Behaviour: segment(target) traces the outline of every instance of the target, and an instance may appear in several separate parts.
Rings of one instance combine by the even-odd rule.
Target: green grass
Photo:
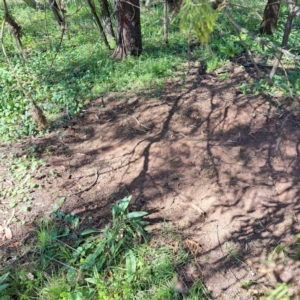
[[[143,227],[148,223],[141,218],[148,213],[142,212],[135,212],[127,213],[127,207],[132,197],[128,197],[116,203],[112,209],[112,221],[102,230],[87,229],[79,234],[74,231],[65,223],[65,228],[55,223],[58,216],[56,212],[52,222],[41,222],[35,240],[28,254],[12,267],[7,266],[0,278],[0,287],[1,299],[99,299],[103,300],[108,299],[181,299],[180,291],[176,291],[176,280],[178,268],[189,262],[191,256],[180,246],[175,252],[173,247],[168,245],[161,246],[154,241],[149,244]],[[188,296],[186,299],[211,299],[202,281],[196,280],[187,292]],[[144,237],[142,244],[139,237]],[[26,259],[26,263],[22,262]]]
[[[66,7],[68,12],[73,17],[68,18],[68,29],[60,46],[61,32],[54,19],[51,11],[47,10],[37,12],[21,3],[17,3],[10,6],[16,21],[24,27],[22,40],[24,44],[23,55],[18,50],[12,37],[5,32],[4,42],[9,57],[13,65],[18,78],[21,82],[23,87],[43,109],[52,127],[56,126],[56,122],[68,109],[69,115],[78,114],[85,104],[100,96],[110,92],[141,91],[155,94],[164,88],[165,79],[177,77],[183,78],[187,71],[186,66],[188,48],[186,32],[180,32],[178,17],[169,28],[169,45],[163,43],[163,13],[162,6],[141,9],[141,26],[143,38],[143,53],[139,58],[131,57],[122,61],[115,60],[103,44],[98,31],[86,6],[73,15],[76,9],[73,3],[69,2]],[[0,138],[8,141],[27,135],[37,135],[39,131],[33,121],[30,112],[30,100],[26,98],[2,55],[0,61]],[[192,58],[200,61],[210,72],[223,65],[225,61],[232,59],[245,49],[224,15],[220,11],[215,28],[206,47],[196,47],[192,52]],[[277,73],[273,85],[269,85],[264,78],[252,83],[245,83],[240,87],[243,93],[266,93],[271,96],[279,92],[288,96],[289,88],[285,75]],[[245,19],[245,10],[238,7],[229,7],[235,20],[250,31],[257,33],[260,21],[255,13],[248,11]],[[262,55],[267,62],[273,60],[276,54],[273,49],[263,48],[250,37],[242,33],[241,38],[253,53]],[[284,24],[288,12],[287,7],[283,4],[277,30],[272,37],[265,37],[280,46]],[[299,64],[288,71],[291,88],[295,95],[300,95]],[[300,55],[300,50],[297,36],[300,26],[300,22],[295,20],[288,47],[296,54]],[[264,6],[261,1],[250,1],[248,5],[262,13]],[[284,57],[283,63],[295,65],[295,63]],[[191,41],[195,41],[195,34],[191,32]],[[112,48],[114,41],[110,41]]]
[[[48,118],[52,119],[67,109],[71,115],[78,113],[84,104],[99,96],[109,92],[121,91],[162,90],[166,78],[175,77],[174,73],[183,70],[183,64],[186,59],[186,37],[179,33],[175,24],[170,31],[170,42],[167,46],[163,43],[162,20],[162,13],[160,8],[153,9],[150,13],[143,11],[142,27],[144,50],[139,58],[130,57],[123,61],[117,61],[104,46],[88,12],[85,8],[69,20],[69,30],[65,35],[60,49],[59,44],[61,35],[60,31],[53,19],[51,11],[37,12],[23,5],[16,5],[14,11],[16,20],[23,25],[25,62],[17,52],[11,37],[5,36],[5,44],[16,73],[23,86],[39,104]],[[29,112],[30,101],[24,96],[20,87],[3,57],[0,63],[0,137],[10,139],[38,133]],[[75,9],[70,7],[70,12]]]

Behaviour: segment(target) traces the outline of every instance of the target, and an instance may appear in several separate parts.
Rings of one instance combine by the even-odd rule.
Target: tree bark
[[[272,35],[276,27],[279,15],[281,0],[268,0],[264,12],[264,14],[262,22],[261,21],[259,32],[262,34],[266,33],[264,34]]]
[[[141,34],[140,11],[140,7],[139,0],[114,0],[115,7],[116,23],[117,32],[116,33],[116,47],[114,51],[113,56],[119,59],[123,59],[128,55],[139,56],[142,51],[142,38]]]
[[[87,0],[87,1],[92,13],[100,32],[101,37],[102,37],[105,44],[108,49],[110,50],[110,47],[102,25],[100,20],[97,14],[95,6],[92,0]]]
[[[213,2],[213,6],[214,10],[217,10],[220,4],[221,0],[216,0]]]
[[[64,20],[62,16],[58,5],[56,1],[57,0],[49,0],[49,3],[52,11],[54,15],[56,20],[61,27],[63,26],[64,22]]]
[[[164,0],[164,40],[167,45],[168,43],[168,5],[167,0]]]
[[[7,5],[6,0],[3,0],[4,12],[4,18],[6,22],[7,22],[9,27],[9,31],[13,34],[17,44],[20,47],[22,47],[21,36],[21,31],[22,27],[18,24],[17,24],[13,18],[9,13]]]
[[[106,35],[109,39],[114,38],[115,38],[115,36],[112,24],[111,17],[109,9],[109,4],[107,0],[99,0],[101,12],[101,16],[104,29]]]

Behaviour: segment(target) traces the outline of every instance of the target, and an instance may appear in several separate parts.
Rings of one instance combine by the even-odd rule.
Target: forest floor
[[[215,74],[205,74],[196,66],[192,67],[189,75],[184,82],[167,80],[165,90],[158,96],[150,93],[116,93],[98,99],[86,106],[79,117],[69,119],[65,115],[61,127],[42,137],[25,139],[17,144],[1,146],[1,154],[16,153],[20,158],[28,154],[28,149],[34,149],[35,155],[44,159],[46,163],[37,170],[30,180],[41,185],[42,189],[31,188],[32,204],[25,212],[18,205],[12,208],[3,199],[0,203],[0,225],[10,226],[12,237],[0,239],[1,253],[7,262],[12,259],[13,253],[36,229],[34,221],[50,215],[59,199],[66,199],[60,203],[60,211],[77,214],[80,219],[80,228],[101,228],[111,219],[111,207],[117,200],[129,195],[133,195],[130,210],[148,210],[151,223],[148,230],[157,238],[164,227],[177,229],[194,257],[194,264],[182,267],[181,278],[187,285],[197,277],[201,278],[214,299],[249,299],[253,296],[257,297],[267,289],[274,288],[276,282],[291,283],[290,294],[296,294],[300,273],[299,263],[292,260],[292,244],[300,230],[299,220],[300,204],[299,176],[300,172],[300,118],[291,100],[286,100],[279,106],[275,99],[265,96],[242,95],[239,91],[239,85],[250,80],[255,74],[254,69],[233,65],[228,70],[228,79],[222,80]],[[0,166],[0,174],[4,179],[0,184],[1,188],[15,184],[7,176],[6,158],[2,158]],[[12,217],[24,221],[14,223]]]

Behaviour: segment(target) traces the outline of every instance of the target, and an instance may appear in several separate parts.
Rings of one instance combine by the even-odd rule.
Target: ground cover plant
[[[186,24],[197,17],[188,14],[192,9],[188,8],[175,17],[169,28],[169,44],[163,44],[163,12],[161,6],[141,9],[142,17],[141,31],[143,36],[144,52],[137,58],[131,57],[121,62],[110,56],[110,52],[103,43],[96,28],[90,12],[86,6],[76,12],[78,7],[70,2],[67,7],[68,11],[76,13],[70,18],[67,33],[60,32],[50,9],[36,11],[25,3],[16,2],[11,8],[11,13],[22,26],[24,34],[22,51],[16,47],[13,36],[4,35],[6,52],[11,64],[2,56],[1,63],[1,85],[0,112],[1,116],[0,133],[6,140],[27,135],[37,134],[39,130],[32,120],[31,101],[24,93],[24,89],[38,103],[52,125],[61,116],[69,117],[80,112],[84,104],[108,92],[131,90],[137,91],[148,90],[160,90],[167,78],[183,78],[186,72],[184,64],[186,59],[200,60],[208,72],[215,70],[227,61],[233,59],[248,48],[256,55],[264,57],[259,63],[261,67],[270,66],[276,57],[273,48],[263,47],[250,36],[244,33],[237,33],[221,10],[215,13],[214,19],[208,18],[212,34],[207,31],[204,39],[207,44],[207,48],[193,42],[196,46],[190,47],[192,40],[197,41],[197,24],[191,23],[189,30]],[[255,93],[267,92],[271,96],[279,92],[283,95],[288,95],[291,90],[298,96],[300,87],[297,65],[295,69],[287,70],[289,76],[282,72],[274,77],[274,81],[272,85],[264,78],[258,78],[253,82],[241,84],[241,91]],[[255,32],[259,24],[259,18],[253,8],[262,9],[264,4],[259,1],[251,3],[248,10],[244,7],[235,6],[234,0],[229,8],[233,17],[246,29]],[[277,29],[269,40],[280,45],[288,12],[287,6],[283,4]],[[296,54],[300,54],[297,42],[297,32],[300,24],[296,19],[289,40],[289,46]],[[253,63],[249,58],[242,63],[246,68]],[[282,62],[285,66],[294,62],[284,57]],[[248,17],[239,19],[245,9],[249,12]],[[110,40],[111,46],[115,41]]]
[[[24,4],[18,4],[22,7],[16,6],[16,14],[20,8],[22,13],[17,15],[18,22],[23,23],[23,29],[26,33],[24,42],[26,62],[21,54],[15,51],[13,39],[9,40],[7,48],[8,55],[20,81],[45,112],[50,120],[56,120],[58,116],[66,113],[71,116],[79,112],[85,103],[108,92],[129,90],[140,91],[144,89],[156,91],[163,87],[164,79],[175,77],[177,71],[183,70],[182,66],[186,56],[186,46],[185,37],[180,35],[177,30],[170,30],[170,42],[168,46],[161,44],[162,31],[161,26],[161,8],[155,8],[149,15],[146,10],[142,26],[142,31],[145,38],[144,54],[137,59],[132,57],[120,62],[110,56],[110,52],[105,48],[100,39],[92,19],[85,8],[76,14],[76,19],[70,25],[68,33],[60,44],[61,33],[57,29],[55,22],[51,17],[52,11],[45,11],[36,12]],[[24,97],[22,90],[12,73],[3,56],[1,62],[1,124],[0,128],[2,137],[19,137],[38,133],[37,129],[32,120],[30,112],[30,101]]]
[[[96,2],[56,1],[60,6],[56,17],[48,4],[38,9],[29,5],[36,1],[6,1],[1,11],[5,17],[0,36],[3,55],[0,59],[0,135],[2,151],[0,158],[0,212],[4,217],[0,222],[0,245],[11,242],[10,247],[19,251],[21,262],[15,271],[5,267],[0,277],[0,290],[6,298],[76,299],[80,298],[119,299],[180,299],[184,297],[191,299],[222,297],[223,293],[232,298],[241,294],[257,298],[276,299],[296,297],[298,290],[287,274],[298,274],[299,242],[290,242],[300,230],[297,226],[298,197],[297,184],[299,153],[297,138],[300,88],[299,63],[299,12],[290,2],[282,1],[276,27],[270,35],[259,33],[262,25],[261,20],[267,1],[183,1],[177,8],[167,3],[149,3],[141,7],[141,25],[142,47],[122,49],[125,44],[102,30],[95,15],[103,13]],[[180,248],[169,243],[163,245],[147,239],[142,211],[153,202],[152,213],[186,231],[193,227],[194,240],[188,240],[189,249],[178,237]],[[112,206],[112,218],[96,217],[104,222],[99,228],[79,231],[81,221],[93,220],[94,216],[82,217],[71,210],[90,211],[93,206],[100,212]],[[39,221],[35,245],[22,252],[23,239],[12,242],[18,232],[33,225],[45,213],[51,221]],[[8,25],[10,16],[22,27],[20,41]],[[135,201],[131,213],[127,212],[128,198],[114,204],[116,200],[133,193]],[[35,106],[47,117],[45,127],[35,116]],[[274,275],[276,283],[262,282],[260,274]],[[201,275],[181,269],[189,264],[191,269],[204,270]],[[287,45],[284,37],[294,8]],[[114,30],[120,25],[117,14],[111,19]],[[183,275],[192,273],[193,280],[185,282]],[[213,202],[211,198],[226,199],[226,203]],[[293,271],[279,273],[288,264]],[[219,273],[229,281],[228,286],[218,277]],[[289,238],[279,233],[282,224]],[[253,203],[257,201],[256,210],[251,207],[250,198]],[[256,256],[256,262],[251,261],[251,255]],[[263,255],[258,248],[267,249]],[[101,200],[108,204],[99,207]],[[277,62],[279,66],[271,76]],[[203,204],[207,211],[199,209]],[[232,215],[225,217],[230,209]]]
[[[25,250],[26,254],[13,266],[7,266],[0,278],[0,285],[1,299],[120,299],[180,299],[182,295],[187,296],[187,286],[178,286],[181,282],[176,271],[191,260],[189,253],[180,246],[176,251],[171,245],[162,246],[153,241],[150,246],[148,237],[144,227],[150,223],[142,219],[148,213],[140,211],[126,212],[131,198],[127,197],[115,203],[112,209],[112,220],[103,230],[87,229],[79,233],[72,231],[72,221],[66,223],[63,227],[55,224],[55,220],[63,215],[62,212],[52,215],[52,221],[40,223],[34,242]],[[209,294],[200,280],[196,280],[190,290],[187,299],[210,299]],[[22,263],[25,256],[27,263]],[[73,215],[73,220],[77,219]]]

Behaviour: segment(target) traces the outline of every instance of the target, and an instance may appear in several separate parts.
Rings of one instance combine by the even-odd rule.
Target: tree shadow
[[[300,203],[298,183],[299,173],[299,118],[297,114],[291,114],[282,127],[283,117],[289,114],[289,106],[279,108],[268,97],[240,95],[236,84],[247,75],[245,71],[234,70],[227,81],[220,81],[209,74],[189,76],[184,87],[178,84],[169,85],[159,99],[144,98],[129,93],[119,100],[112,96],[98,99],[85,108],[82,118],[75,118],[69,126],[60,133],[52,132],[48,136],[32,140],[30,144],[42,149],[52,146],[50,155],[41,150],[39,154],[50,166],[60,170],[61,176],[50,183],[44,182],[46,196],[51,190],[52,200],[45,196],[41,198],[48,203],[47,214],[57,195],[67,195],[67,200],[60,209],[69,213],[76,213],[80,218],[82,228],[93,227],[103,227],[110,218],[110,210],[115,201],[129,195],[134,195],[130,209],[150,211],[149,219],[152,223],[165,221],[178,228],[202,247],[202,252],[195,258],[201,270],[205,283],[213,288],[212,297],[240,290],[241,281],[254,280],[265,286],[273,285],[277,281],[288,282],[296,278],[298,263],[294,263],[288,256],[283,264],[276,255],[272,259],[277,264],[270,266],[270,256],[278,245],[290,245],[299,231],[297,215],[300,211]],[[97,170],[99,176],[96,183],[87,190],[83,190],[90,185]],[[32,216],[40,214],[40,210],[32,209]],[[240,291],[246,297],[248,291]],[[59,149],[62,144],[67,148]]]

